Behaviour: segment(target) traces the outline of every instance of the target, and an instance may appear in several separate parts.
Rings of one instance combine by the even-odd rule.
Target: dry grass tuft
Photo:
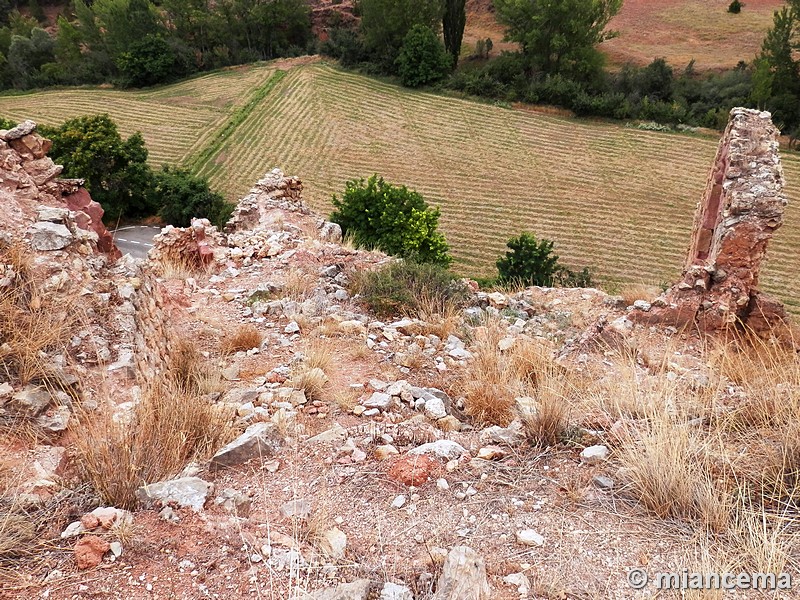
[[[164,255],[157,261],[153,261],[154,270],[161,277],[168,280],[178,279],[182,280],[200,275],[208,275],[213,271],[214,263],[203,263],[198,254],[181,253],[173,252],[174,253]]]
[[[290,386],[296,389],[304,391],[306,396],[309,400],[321,400],[323,397],[328,385],[329,379],[323,370],[319,368],[310,368],[303,366],[294,373],[288,382]]]
[[[0,511],[0,562],[20,557],[28,553],[28,549],[34,546],[38,536],[36,523],[27,515],[11,511]]]
[[[711,531],[720,532],[727,528],[732,514],[732,501],[728,492],[717,485],[712,473],[712,457],[708,443],[703,441],[697,433],[684,423],[675,423],[662,413],[625,440],[619,451],[619,456],[626,484],[624,492],[658,517],[699,523]]]
[[[662,289],[657,286],[640,283],[635,284],[629,284],[623,287],[620,294],[624,301],[626,306],[630,306],[634,304],[635,301],[640,300],[650,302],[655,298],[660,295]]]
[[[316,368],[320,369],[329,376],[333,373],[337,348],[329,341],[322,339],[312,339],[307,345],[303,352],[303,363],[310,369]]]
[[[550,349],[542,343],[530,339],[518,338],[508,351],[500,351],[499,344],[506,333],[499,320],[488,320],[485,324],[475,329],[473,343],[470,349],[474,357],[470,365],[470,373],[459,391],[465,398],[466,413],[481,423],[507,425],[517,414],[516,397],[533,397],[535,409],[522,415],[528,427],[529,433],[535,443],[549,445],[562,438],[568,424],[570,398],[574,384],[563,369],[553,362]]]
[[[221,352],[224,354],[232,354],[239,351],[246,351],[255,348],[259,348],[263,340],[263,336],[259,330],[252,324],[245,324],[238,327],[231,335],[224,338],[221,343]]]
[[[62,351],[81,319],[76,295],[48,294],[41,291],[31,270],[32,259],[21,245],[14,244],[0,248],[0,264],[10,268],[10,285],[0,290],[0,374],[10,379],[15,379],[22,385],[38,382],[47,384],[52,377],[51,362],[48,357],[53,351]]]
[[[557,376],[555,369],[548,369],[540,374],[535,393],[536,406],[534,411],[522,413],[522,420],[528,439],[538,446],[554,446],[564,441],[570,424],[570,411],[572,396],[568,379]]]
[[[109,411],[82,418],[76,436],[76,463],[84,479],[90,483],[106,503],[125,508],[136,507],[135,490],[142,485],[177,475],[189,460],[206,458],[234,437],[236,433],[231,424],[231,415],[226,415],[211,403],[181,392],[172,386],[162,384],[153,386],[135,407],[129,420],[115,420]]]
[[[313,293],[318,284],[318,279],[315,275],[296,269],[291,269],[286,276],[283,285],[282,291],[285,298],[296,301],[302,301],[310,297]]]

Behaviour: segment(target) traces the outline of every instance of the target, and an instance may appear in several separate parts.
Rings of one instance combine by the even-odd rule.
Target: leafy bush
[[[437,36],[430,28],[423,25],[415,25],[404,39],[403,45],[396,61],[401,82],[406,87],[418,87],[441,80],[450,71],[452,64],[452,59]]]
[[[211,191],[207,180],[193,175],[185,170],[170,168],[165,166],[154,178],[153,195],[153,204],[159,206],[159,216],[167,223],[177,226],[188,226],[192,218],[207,218],[215,225],[222,227],[230,217],[234,206],[226,201],[219,193]]]
[[[351,236],[356,244],[371,249],[379,248],[388,254],[409,258],[419,262],[440,264],[446,267],[451,262],[446,241],[443,235],[437,231],[440,210],[430,208],[420,194],[403,186],[395,186],[384,181],[382,177],[374,175],[367,180],[352,180],[347,182],[345,191],[341,199],[334,195],[332,201],[335,208],[329,219],[340,225],[345,236]]]
[[[54,141],[50,156],[55,163],[64,165],[64,176],[85,179],[85,184],[94,199],[102,205],[108,222],[113,222],[122,216],[131,217],[149,216],[156,212],[157,206],[153,204],[152,185],[152,172],[147,162],[148,153],[142,137],[138,132],[124,141],[108,114],[93,116],[84,116],[69,120],[57,128],[39,127],[40,133]]]
[[[423,312],[427,314],[432,306],[437,307],[441,314],[447,312],[448,307],[459,308],[464,305],[470,294],[468,287],[444,267],[432,264],[422,264],[411,261],[395,261],[376,271],[360,271],[352,278],[351,293],[360,295],[373,312],[380,316],[392,316],[403,314],[419,317]]]
[[[131,44],[127,51],[120,54],[116,60],[116,65],[119,70],[123,87],[144,87],[166,82],[176,79],[187,74],[191,71],[191,67],[188,50],[180,48],[178,44],[172,43],[158,35],[149,35]]]
[[[511,239],[506,243],[510,250],[496,262],[500,280],[504,282],[511,282],[526,285],[551,286],[558,267],[558,257],[553,251],[553,242],[545,239],[537,241],[534,235],[524,232],[519,236]]]
[[[733,0],[729,5],[727,12],[734,14],[739,14],[744,6],[744,4],[738,0]]]

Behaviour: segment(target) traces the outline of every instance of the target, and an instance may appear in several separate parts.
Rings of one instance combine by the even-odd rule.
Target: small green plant
[[[393,316],[401,314],[422,318],[430,317],[432,312],[437,312],[441,315],[463,306],[469,296],[469,289],[448,270],[438,265],[416,263],[412,261],[396,261],[376,271],[359,272],[352,278],[351,293],[360,295],[373,312],[380,316]]]
[[[430,27],[415,25],[406,36],[396,63],[402,84],[407,87],[418,87],[441,80],[451,69],[452,59],[437,36]]]
[[[533,234],[524,232],[517,237],[512,238],[506,243],[510,250],[496,262],[500,281],[506,283],[518,283],[524,285],[551,286],[558,268],[558,256],[553,251],[553,242],[545,238],[539,242]]]
[[[367,180],[352,180],[347,182],[345,191],[341,199],[334,195],[332,201],[335,208],[329,219],[340,225],[344,236],[350,236],[356,245],[370,249],[379,249],[388,254],[407,258],[416,262],[437,264],[446,267],[451,262],[448,245],[443,235],[438,230],[439,210],[428,206],[420,194],[403,186],[395,186],[384,181],[382,177],[374,175]]]
[[[734,0],[729,4],[727,12],[734,14],[739,14],[744,6],[744,4],[739,0]]]
[[[233,210],[234,205],[226,201],[223,196],[211,190],[206,179],[196,176],[185,170],[164,166],[162,170],[155,175],[153,188],[154,204],[160,206],[159,215],[166,222],[173,225],[185,227],[189,225],[192,218],[207,218],[215,225],[222,227],[230,217]]]

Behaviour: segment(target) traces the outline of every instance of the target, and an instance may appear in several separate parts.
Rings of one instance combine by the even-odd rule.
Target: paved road
[[[111,232],[114,237],[115,243],[123,254],[130,254],[133,258],[140,259],[146,258],[148,250],[153,246],[152,240],[154,236],[162,230],[158,227],[150,226],[125,226]]]

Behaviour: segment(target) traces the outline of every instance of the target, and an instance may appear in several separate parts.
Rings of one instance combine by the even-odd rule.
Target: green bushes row
[[[192,217],[205,217],[218,226],[224,225],[234,208],[221,195],[210,190],[207,180],[194,176],[188,171],[165,166],[154,172],[147,163],[148,152],[143,138],[138,132],[123,140],[113,119],[106,114],[71,119],[56,127],[39,126],[39,132],[54,142],[49,155],[53,161],[64,166],[63,176],[84,179],[86,188],[105,211],[104,218],[111,226],[121,219],[141,218],[157,214],[167,223],[178,226],[188,226]],[[0,118],[0,128],[9,129],[17,124],[7,119]]]

